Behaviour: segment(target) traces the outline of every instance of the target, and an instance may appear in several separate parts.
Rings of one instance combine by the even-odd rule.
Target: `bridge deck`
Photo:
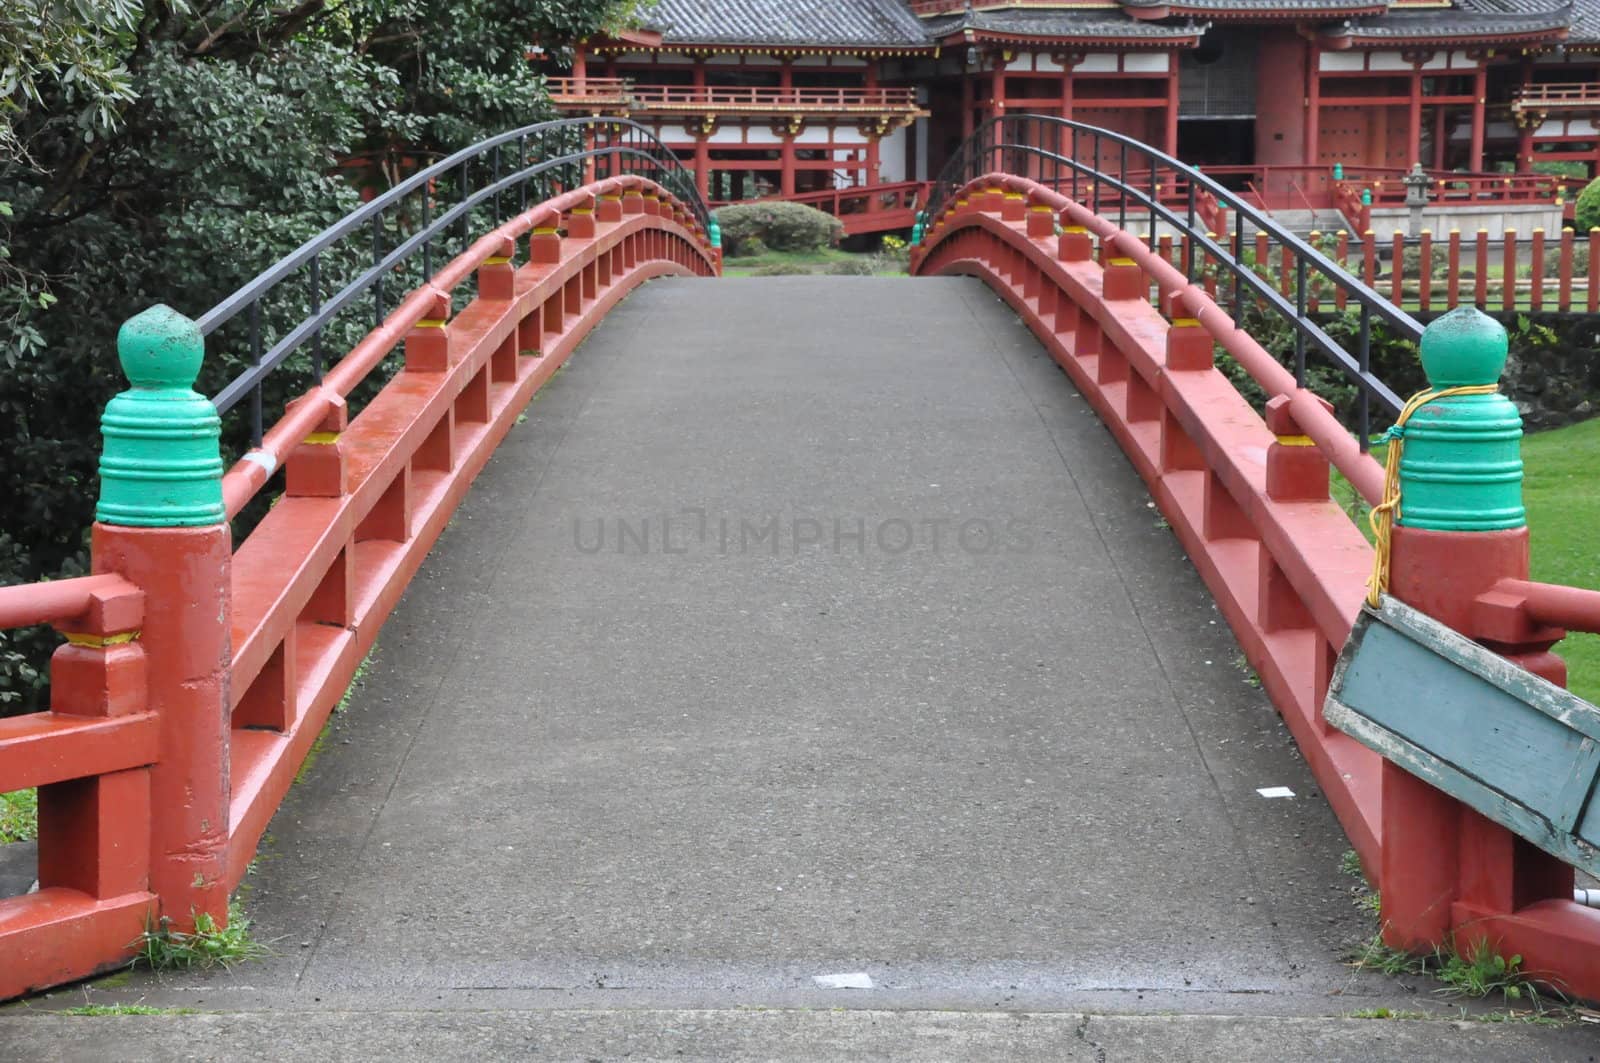
[[[785,277],[777,280],[653,282],[610,316],[501,449],[384,633],[368,675],[272,826],[246,900],[274,955],[233,974],[143,978],[93,997],[254,1010],[813,1006],[1336,1015],[1366,1006],[1434,1006],[1342,963],[1343,950],[1369,930],[1337,868],[1346,843],[1267,701],[1239,668],[1231,635],[1114,443],[1027,331],[976,281]],[[1458,1060],[1523,1032],[1419,1041]],[[812,975],[867,972],[873,991],[820,991]],[[1261,1057],[1294,1058],[1276,1037],[1263,1034]],[[1290,786],[1293,800],[1258,796],[1268,786]]]

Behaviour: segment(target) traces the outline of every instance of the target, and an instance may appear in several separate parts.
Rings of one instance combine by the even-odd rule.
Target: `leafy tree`
[[[526,57],[535,40],[551,51],[640,15],[634,0],[42,0],[0,0],[0,513],[0,585],[78,572],[97,490],[98,412],[122,384],[114,356],[114,333],[124,319],[158,301],[196,315],[358,204],[363,190],[394,181],[403,158],[412,164],[450,152],[492,133],[550,116],[539,71]],[[21,654],[37,670],[50,637],[0,636],[0,714],[43,682],[7,655]],[[209,343],[206,386],[214,390],[241,355],[226,333]],[[287,292],[266,313],[295,321],[305,309]],[[292,367],[277,383],[280,392],[302,382]],[[354,337],[334,335],[332,350]]]
[[[1575,205],[1575,227],[1580,234],[1588,233],[1592,229],[1600,226],[1600,177],[1588,184],[1580,194]]]

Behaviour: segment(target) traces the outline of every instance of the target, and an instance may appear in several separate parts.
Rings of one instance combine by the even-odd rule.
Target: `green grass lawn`
[[[1522,443],[1525,472],[1524,496],[1531,531],[1532,577],[1539,581],[1600,589],[1600,469],[1600,418],[1578,424],[1527,436]],[[1600,636],[1576,633],[1561,641],[1556,650],[1568,661],[1572,691],[1592,702],[1600,700]]]
[[[1525,467],[1524,497],[1530,530],[1532,579],[1600,590],[1600,417],[1578,424],[1525,436],[1522,448]],[[1574,692],[1592,702],[1600,701],[1600,635],[1570,634],[1555,649],[1569,664],[1569,685]],[[1366,507],[1343,477],[1334,471],[1331,494],[1371,539]],[[1374,456],[1381,462],[1384,456],[1381,448],[1374,448]]]

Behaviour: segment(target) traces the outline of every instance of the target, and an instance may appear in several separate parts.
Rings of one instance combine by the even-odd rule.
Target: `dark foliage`
[[[13,93],[0,101],[0,517],[0,586],[80,572],[95,495],[99,410],[123,384],[114,355],[115,331],[127,317],[159,301],[195,316],[359,203],[364,189],[387,187],[408,169],[500,131],[548,117],[539,69],[526,56],[534,41],[551,51],[632,15],[638,0],[153,0],[0,0],[0,68],[18,72]],[[0,633],[0,713],[38,703],[44,655],[55,640],[47,631]],[[212,336],[200,391],[212,394],[247,354],[236,329]],[[268,330],[283,328],[305,311],[301,294],[284,292],[263,309]],[[266,409],[305,386],[308,368],[302,362],[275,376]],[[343,351],[370,322],[370,308],[329,331],[327,350]],[[334,254],[323,265],[330,285],[354,273],[357,256]],[[400,276],[390,291],[414,285],[419,277]]]

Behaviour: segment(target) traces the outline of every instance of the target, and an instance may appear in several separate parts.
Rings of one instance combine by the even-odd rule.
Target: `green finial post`
[[[1342,163],[1336,163],[1333,166],[1333,179],[1336,181],[1344,181],[1344,171]]]
[[[714,215],[711,215],[708,220],[707,227],[707,233],[711,248],[720,249],[722,246],[722,236],[719,223]]]
[[[1371,188],[1362,189],[1361,198],[1361,203],[1365,206],[1370,206],[1373,201],[1373,196]]]
[[[159,304],[126,321],[117,335],[118,357],[132,387],[111,399],[102,416],[103,451],[100,463],[101,489],[95,518],[106,524],[141,527],[203,526],[222,523],[225,518],[221,487],[220,420],[211,402],[192,390],[202,364],[205,342],[195,323],[169,307]]]
[[[1497,392],[1447,396],[1422,405],[1404,427],[1404,445],[1400,468],[1401,497],[1399,523],[1407,527],[1448,531],[1490,531],[1520,528],[1526,524],[1522,495],[1523,464],[1520,456],[1521,416],[1512,401]],[[1473,308],[1463,307],[1441,316],[1425,329],[1421,343],[1421,361],[1431,386],[1437,390],[1462,386],[1497,384],[1509,353],[1506,330],[1496,320]]]
[[[925,234],[925,212],[920,211],[916,213],[910,241],[911,246],[918,246],[921,242]]]

